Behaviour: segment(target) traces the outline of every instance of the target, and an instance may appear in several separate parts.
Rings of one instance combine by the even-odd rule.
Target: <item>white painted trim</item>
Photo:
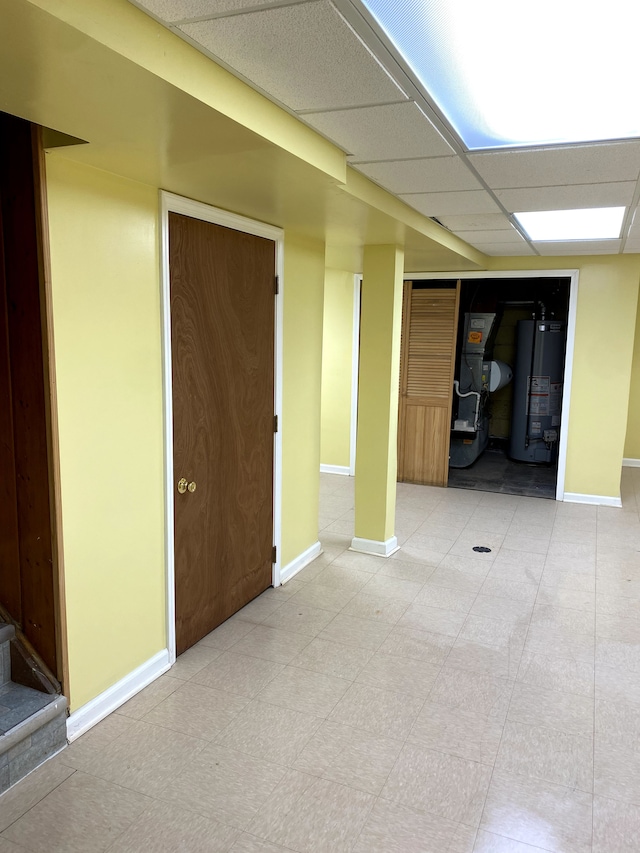
[[[166,623],[167,643],[170,664],[176,660],[175,608],[174,518],[172,372],[169,258],[169,211],[272,240],[275,244],[275,273],[279,278],[279,294],[275,298],[274,363],[274,413],[278,416],[280,427],[274,435],[273,508],[273,541],[277,550],[277,562],[273,564],[272,580],[273,586],[280,586],[282,466],[282,381],[283,347],[284,233],[282,229],[161,190],[160,195],[161,227],[161,286],[164,419],[165,505]]]
[[[566,462],[567,456],[574,353],[578,294],[579,269],[547,269],[543,270],[466,271],[441,273],[427,272],[404,273],[404,280],[438,280],[520,278],[569,278],[569,307],[567,321],[567,333],[559,446],[558,449],[558,466],[556,484],[556,500],[571,500],[565,496]]]
[[[170,669],[169,650],[165,648],[99,695],[71,714],[67,720],[67,739],[72,742],[123,704],[165,672]]]
[[[353,321],[352,344],[351,401],[350,444],[350,475],[355,477],[357,436],[358,398],[359,380],[360,329],[360,311],[361,295],[362,275],[354,275]]]
[[[350,476],[352,475],[350,467],[346,466],[342,466],[325,464],[320,463],[320,472],[322,473],[342,475]]]
[[[322,544],[318,541],[311,546],[286,565],[282,570],[280,576],[280,580],[283,585],[308,565],[322,553]]]
[[[349,550],[383,557],[389,557],[400,549],[395,535],[385,541],[373,540],[356,537],[353,538]]]
[[[623,467],[640,467],[640,459],[632,458],[623,458],[622,463]]]
[[[614,507],[622,507],[622,501],[620,497],[595,495],[594,495],[564,492],[564,502],[580,503],[594,505]]]

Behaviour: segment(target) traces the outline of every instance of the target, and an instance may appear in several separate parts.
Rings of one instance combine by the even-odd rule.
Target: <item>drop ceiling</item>
[[[194,46],[301,119],[344,150],[351,166],[421,213],[435,219],[487,255],[536,255],[605,254],[640,251],[640,225],[632,225],[640,199],[640,140],[633,140],[469,153],[413,77],[411,71],[357,0],[135,0],[135,4]],[[624,205],[627,209],[620,240],[534,243],[514,225],[511,215],[517,211],[565,209]]]

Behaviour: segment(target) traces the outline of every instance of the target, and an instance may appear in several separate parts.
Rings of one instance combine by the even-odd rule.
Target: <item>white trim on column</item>
[[[612,507],[622,507],[622,502],[621,497],[596,495],[564,492],[564,502],[579,503]]]
[[[214,207],[161,190],[160,195],[161,219],[161,285],[164,418],[165,466],[165,544],[167,613],[166,624],[169,663],[173,663],[176,657],[175,616],[174,516],[172,375],[169,259],[169,211],[272,240],[276,246],[275,274],[279,277],[279,295],[275,298],[274,363],[274,413],[279,417],[280,429],[274,434],[273,539],[277,549],[277,561],[273,566],[272,582],[275,587],[280,585],[282,465],[282,384],[283,344],[283,276],[284,234],[282,229],[237,215]]]
[[[374,540],[357,537],[353,537],[349,550],[372,555],[384,557],[388,557],[399,550],[400,546],[395,535],[384,541]]]
[[[169,649],[164,649],[159,652],[102,693],[72,713],[67,720],[67,739],[71,742],[83,734],[131,698],[170,668],[169,655]]]
[[[623,458],[622,463],[623,467],[640,467],[640,459],[632,458]]]
[[[349,474],[355,477],[357,434],[358,400],[359,366],[360,342],[360,310],[362,275],[354,275],[353,323],[352,344],[351,403],[350,442],[350,459]]]
[[[569,278],[569,307],[567,321],[567,333],[561,419],[556,488],[556,500],[570,500],[565,494],[567,448],[575,339],[579,275],[579,269],[546,269],[539,270],[491,271],[492,270],[451,272],[442,273],[424,272],[405,273],[404,280],[459,280],[495,279],[504,278],[516,279],[535,278]]]
[[[297,557],[282,568],[280,579],[283,584],[292,578],[296,574],[308,565],[322,553],[322,547],[320,541],[317,541]]]

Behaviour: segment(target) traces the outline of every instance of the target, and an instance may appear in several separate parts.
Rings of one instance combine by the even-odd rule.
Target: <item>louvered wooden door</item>
[[[406,482],[443,486],[447,484],[453,383],[458,315],[460,282],[450,287],[425,287],[419,282],[405,282],[403,306],[398,444],[398,480]]]

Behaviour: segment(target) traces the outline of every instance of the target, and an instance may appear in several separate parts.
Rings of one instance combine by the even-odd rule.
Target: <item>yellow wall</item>
[[[350,272],[327,269],[325,275],[322,363],[321,464],[350,468],[351,411],[352,399],[352,361],[354,294],[354,276]]]
[[[636,331],[629,403],[629,411],[624,452],[625,458],[640,459],[640,308],[639,308],[636,321]]]
[[[579,269],[579,283],[569,427],[565,492],[614,497],[620,494],[621,463],[624,454],[640,273],[640,255],[594,256],[563,258],[496,258],[489,269]]]
[[[158,199],[155,189],[74,163],[52,153],[47,158],[52,265],[53,307],[59,420],[70,693],[71,709],[76,710],[165,647],[165,627],[163,437],[159,269],[157,237]]]
[[[318,540],[319,467],[320,463],[320,419],[324,269],[324,245],[286,234],[284,255],[283,394],[282,419],[282,564],[283,568]]]

